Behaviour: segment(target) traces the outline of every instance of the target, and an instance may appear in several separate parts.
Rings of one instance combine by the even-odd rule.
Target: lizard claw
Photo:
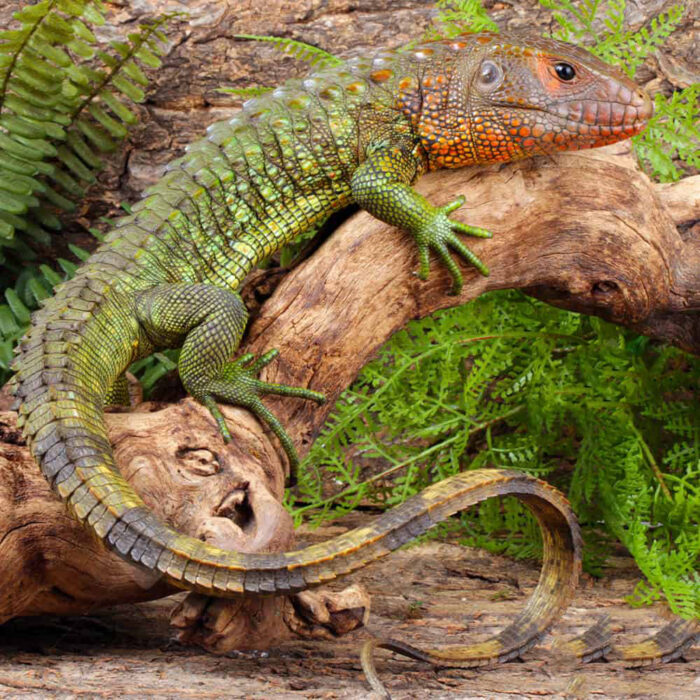
[[[457,198],[443,207],[442,206],[442,210],[445,214],[449,214],[458,209],[462,207],[466,201],[466,197],[463,195],[459,195]]]
[[[262,402],[260,396],[268,395],[292,396],[314,401],[320,404],[325,403],[325,396],[318,392],[305,388],[267,382],[258,379],[259,372],[280,354],[273,349],[256,358],[253,354],[248,353],[225,365],[210,383],[202,399],[202,403],[208,408],[215,420],[225,442],[229,442],[232,437],[216,401],[248,408],[276,435],[287,455],[290,465],[290,486],[295,482],[299,458],[291,439],[278,419]]]
[[[430,220],[415,236],[418,246],[420,265],[418,277],[425,281],[429,275],[429,249],[433,249],[447,268],[453,280],[451,294],[456,295],[461,291],[463,284],[463,278],[458,265],[450,252],[450,248],[470,263],[484,276],[489,276],[489,269],[460,239],[456,234],[463,234],[481,238],[491,238],[492,234],[485,229],[468,225],[461,222],[451,220],[448,215],[461,207],[465,201],[465,196],[460,196],[443,207],[435,208],[434,213]]]

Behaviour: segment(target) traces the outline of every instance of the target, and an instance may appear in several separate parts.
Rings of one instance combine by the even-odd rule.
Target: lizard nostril
[[[629,104],[639,110],[640,116],[649,117],[653,112],[653,102],[647,92],[641,88],[637,88],[634,92],[629,101]]]

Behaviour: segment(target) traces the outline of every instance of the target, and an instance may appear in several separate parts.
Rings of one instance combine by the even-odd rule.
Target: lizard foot
[[[256,359],[252,353],[245,354],[235,360],[224,365],[217,375],[208,385],[200,400],[209,410],[216,421],[225,442],[230,442],[231,436],[223,416],[216,401],[248,408],[272,430],[282,445],[289,460],[290,466],[289,486],[296,482],[296,471],[299,464],[299,458],[291,439],[275,415],[264,406],[260,397],[264,395],[292,396],[311,400],[321,404],[325,402],[324,394],[303,388],[261,381],[257,378],[260,371],[279,355],[278,350],[270,350]]]
[[[448,215],[462,206],[466,200],[462,195],[443,207],[435,208],[435,212],[428,223],[419,230],[415,236],[418,247],[420,266],[418,277],[423,280],[427,280],[429,273],[429,249],[434,250],[448,269],[453,281],[451,294],[456,295],[461,291],[463,284],[463,278],[458,266],[450,253],[448,246],[470,263],[484,276],[489,276],[489,269],[473,252],[463,244],[456,234],[460,233],[481,238],[491,238],[492,234],[487,230],[451,220]]]

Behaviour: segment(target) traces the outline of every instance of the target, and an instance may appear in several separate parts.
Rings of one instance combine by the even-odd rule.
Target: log
[[[266,403],[281,419],[304,456],[334,402],[379,347],[407,322],[451,305],[464,303],[491,289],[519,288],[559,306],[603,317],[696,353],[700,352],[700,240],[697,234],[699,176],[672,185],[656,186],[640,171],[627,143],[603,149],[486,168],[434,173],[420,181],[418,189],[437,205],[464,193],[467,203],[454,218],[493,230],[494,239],[469,242],[493,273],[486,279],[464,265],[465,285],[460,296],[448,296],[449,278],[435,262],[428,282],[416,278],[417,258],[410,238],[362,212],[351,217],[305,262],[290,272],[260,309],[240,352],[258,353],[276,346],[282,357],[265,370],[263,379],[306,386],[324,392],[330,401],[323,408],[290,398],[269,398]],[[106,415],[119,467],[154,511],[181,530],[231,550],[270,551],[289,548],[295,533],[281,503],[286,458],[275,438],[242,409],[224,408],[234,441],[223,444],[207,411],[188,398],[175,405],[142,404],[131,412]],[[82,613],[104,605],[159,597],[173,592],[94,542],[65,512],[37,471],[16,429],[14,413],[3,412],[0,421],[0,622],[21,615]],[[181,640],[197,642],[213,652],[275,643],[292,629],[312,635],[320,623],[335,634],[365,621],[369,604],[362,592],[344,598],[260,599],[216,601],[189,595],[172,618]]]

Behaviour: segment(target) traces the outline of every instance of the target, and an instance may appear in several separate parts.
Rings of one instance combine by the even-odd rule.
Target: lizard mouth
[[[604,100],[597,99],[591,100],[577,100],[556,105],[550,112],[566,122],[569,129],[573,127],[580,133],[585,134],[592,129],[620,129],[625,136],[632,136],[641,131],[646,126],[653,115],[654,105],[649,95],[640,89],[633,91],[621,85],[615,98]]]
[[[634,91],[624,88],[623,95],[617,94],[618,99],[625,98],[625,101],[584,99],[559,103],[543,109],[542,106],[528,103],[518,104],[518,110],[543,113],[552,118],[555,124],[554,131],[580,136],[616,136],[620,138],[627,138],[638,134],[646,127],[654,113],[654,104],[649,95],[640,89]]]
[[[651,109],[644,109],[611,103],[594,103],[597,109],[587,108],[585,102],[581,107],[574,105],[572,111],[561,109],[547,110],[549,116],[544,119],[550,123],[543,128],[539,139],[528,138],[521,141],[522,145],[528,149],[535,148],[533,152],[542,154],[573,150],[583,150],[612,144],[635,136],[645,129],[651,116]],[[533,123],[542,123],[542,117]],[[531,128],[530,133],[535,134],[535,129]]]

